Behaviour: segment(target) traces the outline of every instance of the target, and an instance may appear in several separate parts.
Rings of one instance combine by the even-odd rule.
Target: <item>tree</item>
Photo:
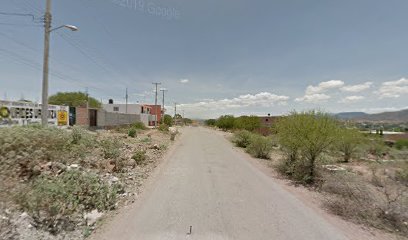
[[[183,118],[183,123],[186,125],[192,124],[193,122],[194,121],[188,118]]]
[[[163,123],[168,126],[172,126],[173,122],[173,119],[170,115],[166,114],[163,116],[162,123]]]
[[[230,115],[223,115],[225,116],[221,116],[216,122],[216,126],[224,130],[225,131],[233,129],[235,120],[234,116]]]
[[[215,126],[216,124],[216,119],[207,119],[209,120],[205,120],[205,124],[208,126]]]
[[[101,102],[92,97],[87,97],[87,94],[80,92],[60,92],[56,94],[49,97],[48,102],[49,100],[49,104],[58,105],[64,105],[74,107],[83,106],[81,105],[86,105],[87,101],[89,101],[89,107],[94,108],[100,108],[101,106]]]
[[[321,154],[322,153],[335,143],[337,132],[339,128],[336,120],[331,115],[316,111],[311,111],[299,113],[295,112],[280,120],[278,124],[278,130],[279,142],[283,149],[292,150],[291,154],[296,155],[300,154],[301,158],[296,157],[294,164],[296,178],[307,183],[312,183],[315,179],[315,174],[316,162]]]
[[[344,157],[344,162],[349,162],[352,156],[356,151],[356,150],[363,140],[364,142],[364,137],[357,129],[353,129],[341,128],[343,129],[339,129],[337,141],[337,146],[339,150],[343,153]]]
[[[283,170],[287,175],[291,175],[294,173],[294,169],[295,165],[298,160],[300,148],[300,141],[295,137],[293,135],[294,130],[293,127],[299,125],[298,119],[295,114],[291,116],[282,118],[277,122],[276,127],[277,134],[281,148],[286,156],[283,168]]]
[[[261,126],[261,122],[258,116],[242,116],[237,118],[236,118],[234,122],[234,128],[239,129],[243,129],[249,131],[253,131],[260,128]]]

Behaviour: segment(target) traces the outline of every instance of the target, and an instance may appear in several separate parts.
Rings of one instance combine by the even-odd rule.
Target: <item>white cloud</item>
[[[363,91],[369,89],[373,83],[371,82],[366,82],[362,84],[352,85],[343,86],[341,89],[342,91],[349,92],[354,92],[354,93]]]
[[[311,85],[307,87],[306,91],[306,95],[310,95],[324,92],[330,89],[334,89],[342,87],[344,84],[344,82],[340,80],[329,80],[331,81],[322,82],[317,85],[318,86],[313,86]]]
[[[185,84],[189,83],[189,79],[181,79],[179,82],[183,84]]]
[[[339,103],[351,103],[359,101],[364,99],[366,97],[362,96],[348,96],[339,101]]]
[[[401,94],[408,94],[408,79],[402,78],[400,80],[384,82],[381,86],[378,91],[374,92],[377,94],[382,98],[397,98],[401,96]]]
[[[180,107],[183,108],[193,109],[197,111],[208,110],[222,110],[238,108],[253,107],[268,107],[279,104],[285,104],[289,100],[289,96],[278,95],[267,92],[262,92],[254,95],[250,94],[242,95],[238,97],[230,99],[215,100],[203,101],[195,103],[185,104],[181,104]]]
[[[325,101],[331,98],[332,97],[326,94],[316,93],[318,94],[307,94],[303,97],[299,98],[296,98],[295,101],[300,102],[304,101],[305,102],[315,103]]]
[[[394,107],[372,108],[364,108],[359,110],[368,113],[380,113],[387,112],[398,111],[408,109],[408,106],[404,106],[406,107]]]
[[[296,98],[295,101],[300,102],[304,101],[307,102],[315,103],[325,101],[331,98],[332,97],[324,93],[331,89],[336,89],[340,88],[344,86],[344,82],[340,80],[329,80],[331,81],[322,82],[317,85],[318,86],[309,85],[306,89],[304,97]]]

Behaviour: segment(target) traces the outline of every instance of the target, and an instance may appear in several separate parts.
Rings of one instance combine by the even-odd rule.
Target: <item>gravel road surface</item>
[[[92,239],[138,240],[196,239],[221,240],[297,240],[301,239],[310,240],[335,240],[346,239],[342,232],[277,184],[274,179],[264,174],[245,159],[245,155],[233,149],[232,145],[224,137],[212,130],[199,127],[184,128],[176,148],[171,152],[154,181],[135,205],[118,215],[99,232],[94,235]],[[193,233],[189,234],[191,225]]]

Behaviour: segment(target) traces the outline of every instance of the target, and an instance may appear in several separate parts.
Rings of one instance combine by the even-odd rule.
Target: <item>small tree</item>
[[[340,152],[342,152],[344,156],[344,162],[349,162],[352,157],[352,156],[356,151],[358,147],[364,140],[364,136],[356,129],[351,129],[341,128],[343,129],[339,129],[337,141],[337,146]]]
[[[216,119],[207,119],[209,120],[205,120],[205,124],[208,126],[215,126],[216,124]]]
[[[224,130],[225,131],[233,129],[235,120],[234,116],[230,115],[224,115],[219,118],[216,123],[216,126]]]
[[[275,128],[277,133],[279,143],[281,147],[286,156],[285,161],[283,165],[283,170],[286,174],[291,175],[294,173],[294,168],[297,160],[298,160],[301,142],[299,139],[293,136],[295,130],[294,127],[301,123],[297,119],[297,115],[293,115],[288,117],[282,118],[278,121]]]
[[[168,126],[172,126],[173,122],[173,119],[170,115],[166,114],[163,116],[162,123],[163,123]]]
[[[302,170],[301,174],[297,173],[296,175],[301,176],[301,180],[308,183],[314,182],[315,178],[315,174],[316,162],[321,153],[328,149],[335,142],[338,128],[336,120],[329,115],[321,112],[313,111],[308,112],[294,113],[282,119],[279,123],[278,132],[279,138],[279,142],[283,149],[287,149],[293,155],[297,155],[299,153],[303,159],[296,159],[296,167],[297,166],[302,166],[301,169],[294,169],[294,171]],[[297,164],[300,160],[302,164]]]
[[[101,106],[101,102],[100,102],[94,98],[88,96],[84,93],[80,92],[60,92],[56,94],[49,97],[49,103],[55,105],[64,105],[73,107],[77,107],[86,104],[88,101],[89,107],[94,108],[100,108]]]
[[[189,125],[193,123],[193,120],[188,118],[183,118],[183,122],[185,125]]]

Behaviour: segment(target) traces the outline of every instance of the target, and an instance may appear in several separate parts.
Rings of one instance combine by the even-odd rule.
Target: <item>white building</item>
[[[151,114],[151,107],[140,104],[120,104],[111,103],[107,104],[102,104],[102,108],[107,112],[114,113],[127,114],[140,115],[140,119],[146,126],[150,126],[151,124],[150,123],[155,121],[155,116]]]

